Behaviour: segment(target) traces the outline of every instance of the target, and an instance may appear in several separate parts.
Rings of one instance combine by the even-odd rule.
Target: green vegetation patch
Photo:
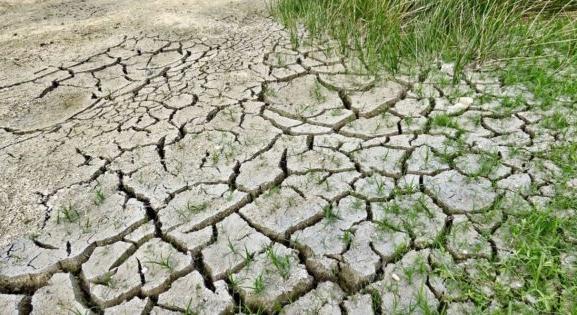
[[[423,65],[427,67],[437,61],[456,63],[455,72],[459,73],[465,66],[489,61],[514,62],[518,66],[529,63],[533,64],[543,58],[555,55],[556,68],[567,63],[574,63],[577,34],[575,12],[577,4],[576,0],[551,0],[547,1],[515,0],[490,0],[480,1],[457,0],[273,0],[272,11],[293,34],[292,38],[295,45],[300,44],[297,31],[302,24],[312,39],[331,38],[336,40],[342,54],[355,53],[369,70],[385,69],[391,72],[397,72],[405,65]],[[524,68],[532,75],[539,75],[537,69]]]

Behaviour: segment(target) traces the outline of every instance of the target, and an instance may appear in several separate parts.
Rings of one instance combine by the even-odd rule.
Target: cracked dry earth
[[[487,260],[508,254],[508,234],[499,227],[512,210],[544,203],[551,194],[550,181],[558,170],[552,162],[536,157],[554,142],[556,135],[537,125],[544,113],[528,110],[533,100],[522,88],[506,88],[486,73],[469,73],[458,86],[445,88],[432,83],[450,77],[445,65],[433,75],[401,76],[395,79],[380,79],[357,72],[355,63],[335,57],[322,48],[291,46],[288,34],[271,19],[256,15],[243,18],[228,17],[229,30],[209,37],[127,36],[96,52],[55,65],[46,64],[30,76],[0,81],[0,170],[5,211],[29,208],[35,221],[11,221],[24,229],[8,239],[0,254],[0,313],[193,314],[228,314],[260,310],[267,313],[316,314],[424,313],[425,308],[459,314],[474,307],[451,281],[435,271],[441,263],[471,275]],[[505,114],[497,102],[482,103],[482,94],[524,97],[524,103]],[[28,182],[39,182],[32,191],[24,189]],[[438,250],[440,241],[448,251]]]

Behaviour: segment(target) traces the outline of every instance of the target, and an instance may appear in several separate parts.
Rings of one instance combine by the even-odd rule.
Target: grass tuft
[[[272,247],[267,250],[267,255],[273,265],[285,280],[289,278],[291,269],[290,255],[280,255],[276,253]]]
[[[255,294],[259,295],[263,293],[265,289],[265,284],[263,276],[263,275],[261,272],[254,280],[253,286],[252,288]]]
[[[57,224],[60,224],[62,220],[68,223],[73,223],[79,220],[80,218],[80,213],[72,203],[67,204],[69,205],[63,207],[58,210],[57,215]]]
[[[273,0],[271,7],[273,13],[291,32],[291,38],[294,45],[299,45],[299,28],[304,25],[312,40],[324,39],[328,36],[336,41],[341,53],[354,55],[359,58],[367,69],[375,71],[384,69],[394,74],[408,64],[429,67],[437,61],[454,63],[455,75],[467,65],[495,61],[533,64],[536,60],[554,55],[559,65],[575,61],[577,31],[574,10],[577,10],[577,0],[489,0],[481,1],[457,0]]]

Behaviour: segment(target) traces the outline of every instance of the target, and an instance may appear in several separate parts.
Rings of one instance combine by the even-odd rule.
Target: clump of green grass
[[[509,98],[511,97],[506,97],[502,99],[501,104],[505,109],[517,109],[523,106],[524,103],[524,99],[521,97]]]
[[[536,56],[530,61],[522,59],[514,60],[501,70],[499,76],[501,82],[505,85],[512,85],[521,84],[528,88],[531,93],[540,101],[542,107],[547,108],[557,102],[561,96],[566,97],[573,102],[577,100],[577,81],[574,77],[577,58],[575,55],[575,47],[559,48],[554,44],[550,44],[548,48],[566,52],[559,54],[551,53],[550,55]]]
[[[289,255],[278,255],[272,247],[267,250],[267,255],[273,265],[278,271],[284,279],[288,279],[290,275],[291,268],[290,257]]]
[[[542,122],[543,127],[547,128],[548,129],[559,130],[563,130],[569,127],[571,125],[570,124],[566,116],[559,112],[556,112],[550,116],[544,118]]]
[[[99,187],[97,187],[95,191],[94,202],[95,205],[99,206],[103,204],[106,198],[106,197],[101,188]]]
[[[327,223],[333,223],[338,220],[340,219],[340,218],[338,214],[335,210],[333,206],[334,205],[328,205],[324,207],[323,208],[323,215]]]
[[[265,284],[263,276],[263,274],[261,273],[254,279],[253,286],[252,288],[255,294],[259,295],[263,293],[265,289]]]
[[[558,294],[557,289],[566,289],[573,290],[577,289],[577,281],[569,275],[567,267],[563,265],[560,259],[562,253],[574,252],[575,246],[565,240],[560,231],[565,230],[576,223],[575,218],[560,218],[552,208],[540,211],[534,211],[520,219],[513,217],[507,225],[511,232],[511,237],[512,246],[515,250],[514,254],[503,261],[499,271],[519,276],[524,278],[523,296],[533,301],[533,307],[540,312],[550,312],[554,310],[558,301]],[[516,293],[508,291],[498,292],[504,303],[517,300]]]
[[[430,66],[432,62],[440,60],[455,63],[455,73],[459,73],[467,65],[497,60],[501,61],[526,60],[530,62],[550,54],[553,49],[563,62],[575,61],[575,45],[577,38],[577,28],[572,10],[577,10],[577,2],[573,0],[490,0],[480,1],[457,0],[272,0],[272,11],[293,34],[292,38],[295,45],[300,44],[296,32],[302,24],[314,40],[329,36],[337,41],[342,53],[354,52],[368,69],[375,70],[385,69],[394,72],[401,70],[403,63]]]
[[[354,236],[353,232],[349,229],[348,229],[344,231],[342,236],[341,238],[345,246],[345,247],[349,247],[352,243]]]
[[[68,205],[58,209],[57,216],[57,224],[60,224],[62,220],[68,223],[73,223],[79,220],[81,215],[80,214],[80,213],[75,206],[71,203],[68,204]]]
[[[144,262],[152,265],[156,265],[163,269],[164,269],[170,272],[173,272],[176,266],[170,254],[169,253],[166,257],[162,254],[160,254],[160,256],[153,259],[150,259]]]
[[[192,304],[193,300],[192,298],[188,300],[187,306],[184,312],[185,315],[194,315],[199,314],[193,310],[193,306]]]
[[[179,216],[183,219],[190,219],[192,216],[197,214],[207,209],[209,205],[209,202],[194,203],[187,201],[186,207],[180,208],[176,210]]]
[[[543,156],[544,158],[548,158],[561,168],[561,175],[569,179],[577,177],[577,143],[565,143],[553,147],[551,151]]]
[[[546,206],[534,206],[530,211],[521,211],[507,216],[498,229],[500,242],[498,256],[486,261],[480,260],[476,261],[477,271],[472,275],[464,269],[438,268],[434,271],[441,274],[443,278],[448,279],[475,304],[476,308],[483,308],[492,303],[497,303],[503,312],[511,314],[575,314],[577,310],[577,279],[574,272],[574,263],[563,259],[569,255],[574,255],[577,249],[577,217],[574,212],[577,207],[577,190],[565,186],[566,180],[577,177],[577,143],[564,143],[556,146],[540,157],[554,162],[561,170],[559,177],[552,179],[556,184],[556,194]],[[498,162],[498,157],[488,156],[489,165]],[[506,280],[502,282],[495,278],[495,273]],[[517,284],[513,287],[508,279],[515,279]],[[444,241],[440,240],[438,247],[443,250]],[[483,287],[489,287],[492,294],[487,294]]]
[[[318,103],[322,103],[326,101],[326,97],[323,93],[322,90],[323,88],[321,84],[317,81],[316,81],[310,93],[311,97]]]
[[[453,117],[450,116],[445,114],[441,114],[434,116],[431,121],[431,125],[437,127],[443,127],[447,128],[460,129],[460,127]]]
[[[479,167],[476,172],[470,175],[474,178],[479,177],[488,177],[501,163],[501,159],[497,153],[486,153],[481,156],[479,162]]]
[[[244,248],[243,260],[244,264],[248,266],[249,265],[254,261],[254,256],[255,254],[250,252],[246,246],[246,244]]]
[[[504,236],[506,254],[490,260],[477,260],[474,264],[475,273],[470,273],[465,269],[446,266],[435,266],[435,272],[448,281],[466,295],[476,308],[483,308],[492,303],[499,306],[495,314],[507,313],[512,314],[573,314],[577,309],[577,280],[571,272],[571,266],[563,262],[562,255],[574,253],[576,246],[567,240],[568,232],[577,222],[575,217],[558,215],[557,205],[546,209],[534,209],[519,216],[510,216],[500,228],[507,231]],[[501,281],[495,277],[496,273],[505,279],[515,279],[515,286],[509,280]],[[482,288],[490,288],[490,295]],[[442,245],[440,251],[445,251]],[[519,309],[523,304],[525,309]],[[572,236],[576,236],[574,230]]]

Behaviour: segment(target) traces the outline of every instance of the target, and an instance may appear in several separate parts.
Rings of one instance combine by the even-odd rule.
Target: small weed
[[[413,182],[409,183],[408,183],[402,186],[396,186],[393,190],[393,195],[409,195],[413,194],[419,190],[418,184],[412,183]]]
[[[311,90],[311,94],[310,94],[317,103],[322,103],[326,101],[326,97],[322,92],[323,86],[317,81],[316,80],[313,89]]]
[[[371,293],[371,297],[372,309],[375,310],[380,310],[381,308],[381,304],[382,298],[380,293],[376,290],[372,290]]]
[[[506,109],[511,110],[520,108],[524,106],[525,102],[522,97],[517,97],[513,98],[509,97],[506,97],[501,100],[501,105]]]
[[[207,209],[209,205],[209,203],[207,202],[203,202],[199,204],[195,204],[189,201],[187,201],[187,205],[183,208],[177,209],[177,212],[182,219],[189,219],[194,215],[199,213]]]
[[[276,54],[276,65],[282,67],[284,67],[286,65],[286,61],[285,60],[284,55],[280,54]]]
[[[87,217],[85,221],[81,224],[81,228],[83,233],[89,233],[92,229],[92,224],[89,217]]]
[[[263,95],[267,97],[274,98],[272,97],[277,97],[277,93],[272,89],[269,87],[265,85],[264,87],[263,85]]]
[[[191,298],[190,298],[187,304],[187,306],[183,314],[186,315],[198,315],[198,312],[194,311],[193,308],[192,303],[193,299]]]
[[[302,118],[306,117],[307,112],[308,113],[312,113],[314,109],[312,105],[300,105],[299,107],[295,109],[295,113],[298,117]]]
[[[391,224],[385,220],[376,220],[372,221],[374,222],[379,232],[388,232],[395,231],[395,230]]]
[[[450,116],[445,114],[441,114],[433,117],[431,121],[431,125],[433,126],[440,127],[451,128],[459,130],[460,128],[458,124],[453,117]]]
[[[415,276],[420,275],[426,275],[427,273],[427,264],[424,259],[424,258],[419,256],[414,263],[414,264],[404,267],[402,271],[407,278],[409,282],[412,282]]]
[[[227,237],[227,246],[230,252],[234,254],[234,255],[238,255],[238,252],[235,246],[232,242],[230,238],[231,237]]]
[[[191,213],[193,213],[195,214],[203,211],[207,209],[209,204],[207,203],[209,202],[203,202],[199,204],[194,204],[190,202],[187,202],[186,210]]]
[[[454,159],[460,155],[457,153],[450,153],[447,151],[443,151],[445,152],[437,152],[436,156],[443,162],[449,165],[453,165]]]
[[[291,265],[290,259],[290,255],[286,255],[282,256],[277,254],[271,246],[267,251],[267,255],[268,257],[271,261],[273,265],[281,275],[284,279],[288,279],[290,275]]]
[[[298,203],[296,202],[298,201],[293,198],[289,198],[286,202],[288,208],[292,208],[296,206]]]
[[[337,108],[330,110],[330,112],[329,112],[331,116],[335,117],[340,116],[342,115],[343,111],[341,108]]]
[[[280,193],[280,186],[277,185],[270,188],[264,195],[266,197],[271,197]]]
[[[89,314],[89,311],[83,311],[76,308],[68,307],[64,307],[62,308],[68,312],[65,313],[75,315],[85,315]]]
[[[353,240],[354,235],[353,234],[351,231],[352,230],[346,229],[348,230],[345,230],[342,236],[342,240],[346,247],[348,248],[351,244]]]
[[[244,248],[244,253],[243,258],[244,264],[248,266],[249,265],[254,261],[254,253],[250,253],[250,252],[246,246]]]
[[[224,111],[225,116],[226,116],[228,121],[232,122],[236,122],[236,118],[232,109],[228,108]]]
[[[481,156],[479,163],[479,167],[476,172],[475,172],[470,176],[474,177],[487,177],[493,172],[495,168],[499,166],[501,159],[497,153],[486,153]]]
[[[495,100],[495,96],[489,94],[483,93],[477,97],[479,101],[480,104],[486,104],[491,102]]]
[[[396,247],[392,256],[392,257],[397,258],[397,259],[402,257],[404,254],[410,250],[410,248],[408,244],[401,244]]]
[[[211,154],[211,158],[212,164],[213,166],[217,165],[220,160],[221,156],[220,152],[214,152]]]
[[[387,187],[385,181],[378,179],[375,180],[377,194],[380,196],[385,195],[386,189]]]
[[[434,214],[432,212],[429,208],[425,199],[424,196],[420,196],[416,202],[413,206],[410,212],[417,214],[421,213],[425,213],[429,219],[433,219],[434,218]]]
[[[328,180],[324,180],[322,184],[325,191],[328,192],[332,191],[333,188],[332,187],[329,181]]]
[[[355,198],[351,205],[353,209],[358,210],[362,210],[365,205],[365,201],[357,198]]]
[[[96,282],[95,283],[111,288],[115,288],[116,283],[113,277],[114,275],[114,273],[109,271],[109,272],[104,273],[103,275],[98,277]]]
[[[259,295],[263,293],[265,289],[265,284],[263,276],[263,273],[260,273],[254,280],[252,290],[253,290],[255,294]]]
[[[227,279],[232,290],[237,291],[238,291],[240,284],[238,280],[238,279],[235,278],[234,274],[227,272]]]
[[[335,211],[333,206],[334,205],[330,204],[324,207],[323,208],[323,216],[327,223],[333,223],[336,221],[341,219]]]
[[[98,206],[102,204],[105,200],[106,198],[103,192],[99,186],[97,189],[96,187],[94,199],[94,204]]]
[[[420,311],[414,313],[427,314],[435,314],[437,313],[435,309],[429,304],[429,300],[426,296],[425,291],[425,284],[422,284],[420,288],[418,290],[417,297],[416,306],[419,310]]]
[[[144,262],[155,265],[156,265],[170,272],[173,272],[175,267],[172,259],[170,254],[165,257],[162,253],[159,258],[156,260],[148,260]]]
[[[385,214],[392,214],[399,215],[403,213],[404,213],[404,211],[401,207],[400,205],[395,202],[394,202],[383,205],[381,208],[382,210]]]
[[[407,126],[412,126],[414,124],[415,118],[413,117],[408,117],[404,118],[404,120]]]
[[[568,121],[566,116],[559,112],[556,112],[552,115],[544,118],[541,123],[543,127],[544,127],[548,129],[560,131],[567,129],[570,125],[569,121]]]
[[[225,198],[225,199],[227,202],[231,202],[233,200],[234,196],[234,191],[230,190],[228,191],[224,194]]]
[[[62,220],[68,223],[73,223],[79,220],[80,218],[80,214],[79,212],[72,203],[69,203],[68,205],[59,209],[57,213],[57,224],[60,224]]]

